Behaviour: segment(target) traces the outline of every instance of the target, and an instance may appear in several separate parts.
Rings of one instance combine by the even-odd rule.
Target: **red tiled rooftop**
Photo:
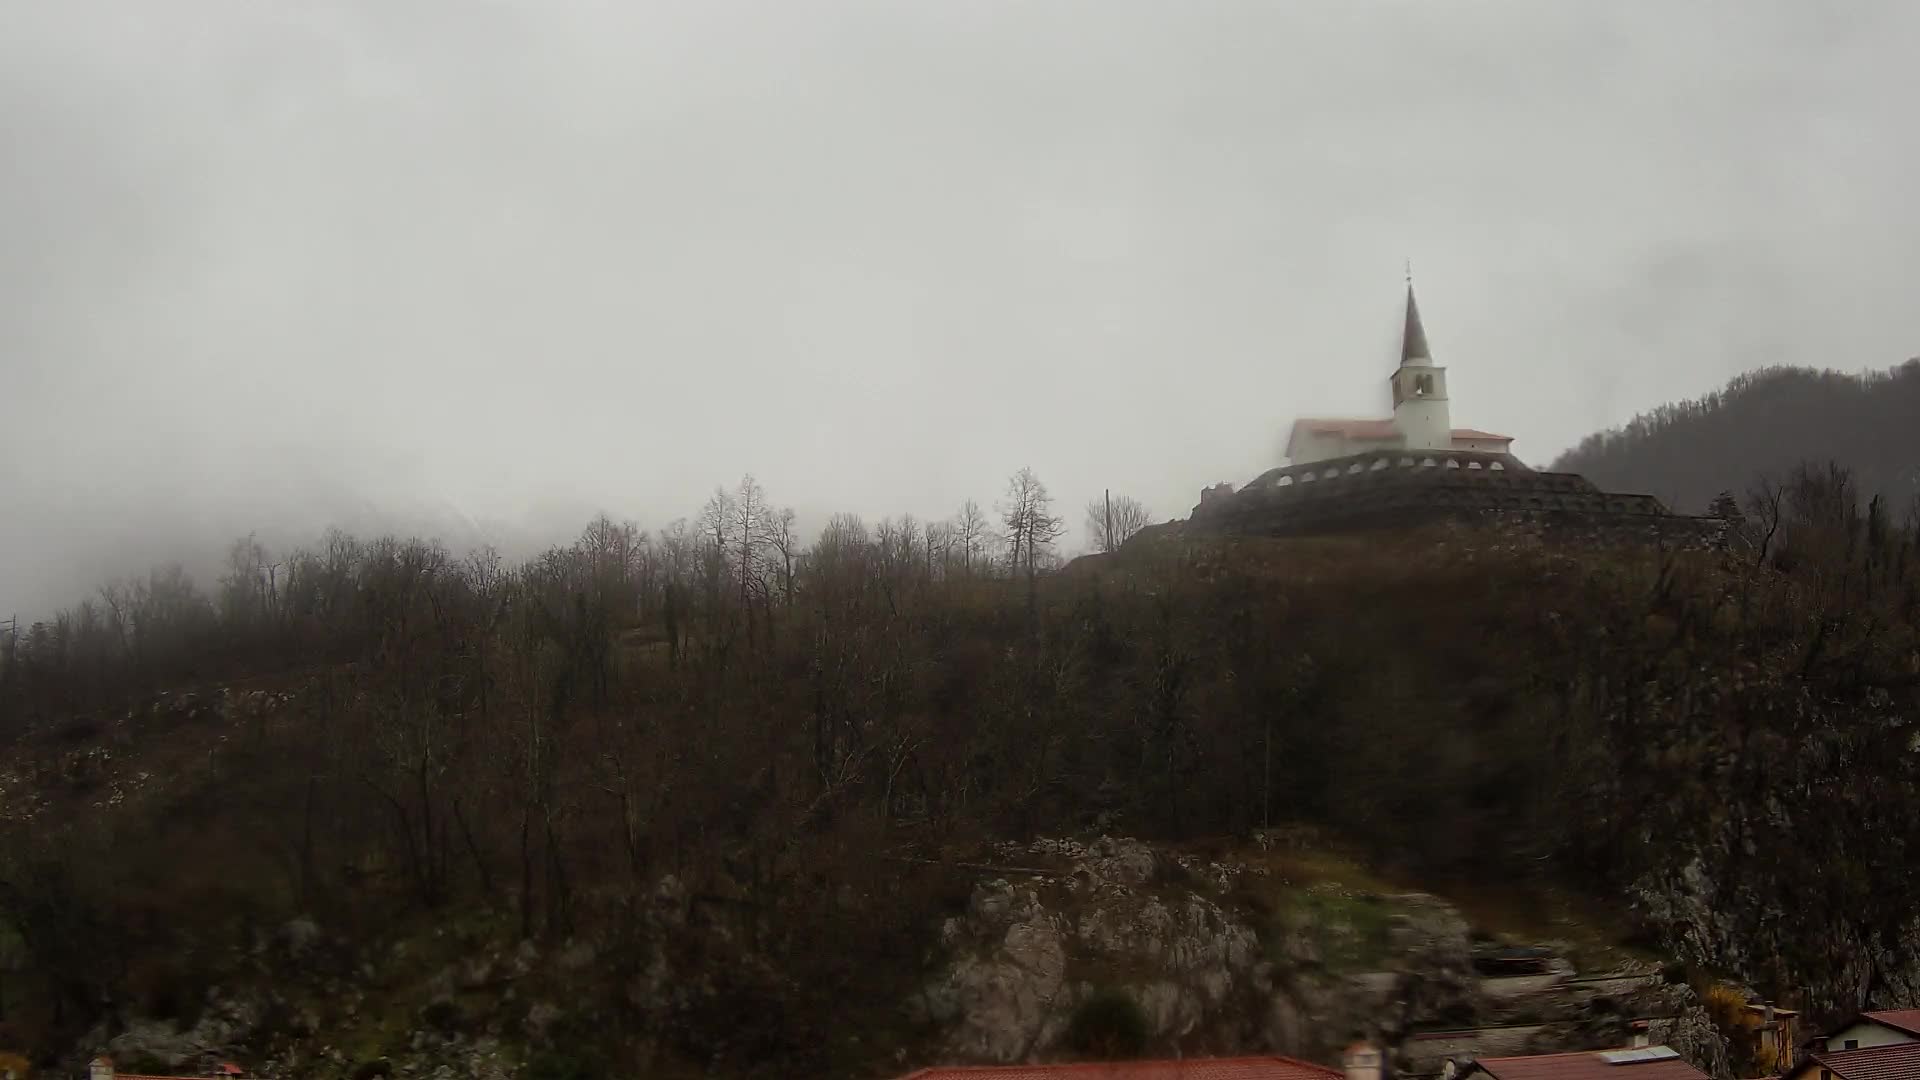
[[[1350,438],[1373,438],[1384,439],[1396,437],[1398,432],[1391,419],[1304,418],[1296,421],[1295,427],[1303,427],[1316,434],[1340,434]]]
[[[1864,1049],[1816,1052],[1812,1056],[1812,1062],[1843,1080],[1920,1080],[1920,1042],[1892,1044]]]
[[[998,1066],[954,1066],[932,1067],[911,1073],[903,1080],[1333,1080],[1345,1078],[1343,1071],[1279,1056],[1218,1058]]]
[[[1337,434],[1353,439],[1391,439],[1397,437],[1398,432],[1392,419],[1304,418],[1295,421],[1295,429],[1303,428],[1314,434]],[[1468,428],[1454,428],[1450,432],[1455,439],[1512,440],[1509,436]]]
[[[214,1068],[210,1073],[195,1077],[149,1074],[138,1074],[114,1070],[112,1074],[116,1080],[208,1080],[208,1076],[217,1077],[244,1077],[244,1070],[231,1063],[222,1063]],[[90,1062],[90,1067],[102,1065],[112,1068],[111,1058],[99,1057]]]
[[[1610,1062],[1597,1051],[1571,1053],[1478,1059],[1476,1066],[1498,1080],[1707,1080],[1707,1076],[1678,1057],[1651,1060]]]
[[[1920,1009],[1898,1009],[1863,1012],[1862,1017],[1892,1028],[1920,1037]]]

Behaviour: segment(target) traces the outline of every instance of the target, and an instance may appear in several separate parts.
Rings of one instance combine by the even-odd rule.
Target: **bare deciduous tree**
[[[957,549],[963,575],[970,575],[985,547],[988,537],[989,521],[976,500],[967,499],[954,517],[952,525],[952,541]]]
[[[767,514],[763,526],[763,542],[770,552],[779,581],[779,592],[784,606],[790,607],[794,599],[796,572],[802,546],[796,527],[796,516],[793,508],[787,507]]]
[[[1086,526],[1095,550],[1103,553],[1116,551],[1125,542],[1152,522],[1152,515],[1145,505],[1127,495],[1113,496],[1109,495],[1086,505]]]
[[[750,473],[742,477],[732,500],[730,518],[726,532],[734,546],[732,552],[738,584],[739,600],[743,610],[748,603],[752,582],[762,572],[761,555],[769,513],[764,490]]]
[[[1029,609],[1034,605],[1037,576],[1042,552],[1048,550],[1064,531],[1063,519],[1051,513],[1052,499],[1044,484],[1029,467],[1023,467],[1009,478],[1005,499],[1000,506],[1010,570],[1016,573],[1024,572],[1027,580]]]

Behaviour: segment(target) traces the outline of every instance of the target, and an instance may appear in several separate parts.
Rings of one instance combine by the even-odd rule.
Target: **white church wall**
[[[1289,463],[1296,465],[1305,464],[1341,456],[1352,452],[1344,435],[1336,433],[1302,432],[1296,436],[1292,443],[1293,454]]]
[[[1451,448],[1458,450],[1475,451],[1499,453],[1508,451],[1510,444],[1510,440],[1500,439],[1475,439],[1454,437]]]

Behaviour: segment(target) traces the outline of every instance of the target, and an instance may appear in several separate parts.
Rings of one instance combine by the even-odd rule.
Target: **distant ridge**
[[[1592,435],[1554,461],[1551,470],[1581,473],[1606,490],[1649,491],[1680,513],[1703,513],[1718,493],[1729,490],[1742,497],[1761,474],[1778,476],[1802,461],[1836,461],[1852,470],[1864,497],[1882,494],[1894,515],[1905,512],[1920,491],[1920,358],[1888,370],[1858,375],[1799,367],[1773,367],[1739,375],[1718,391],[1693,400],[1659,406],[1619,428]]]

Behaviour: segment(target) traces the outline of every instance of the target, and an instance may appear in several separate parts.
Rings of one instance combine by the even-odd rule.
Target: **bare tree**
[[[1145,505],[1130,496],[1113,496],[1109,493],[1101,499],[1090,502],[1086,509],[1086,526],[1096,552],[1113,552],[1134,535],[1152,523],[1152,515]]]
[[[919,522],[909,513],[896,519],[891,517],[880,520],[876,530],[876,538],[887,584],[897,588],[915,576],[920,568],[921,539]]]
[[[978,558],[984,549],[988,535],[989,525],[988,519],[976,501],[969,499],[964,502],[954,518],[951,528],[952,542],[958,550],[962,573],[970,575]]]
[[[1023,467],[1009,479],[1005,498],[1000,506],[1010,570],[1016,573],[1024,572],[1027,579],[1029,608],[1034,606],[1038,570],[1041,564],[1041,552],[1049,549],[1064,531],[1063,519],[1051,513],[1052,499],[1044,484],[1029,467]]]
[[[796,528],[796,516],[793,508],[787,507],[767,514],[763,526],[763,539],[765,546],[771,553],[779,579],[780,589],[783,604],[790,607],[794,599],[796,570],[802,546]]]
[[[1755,565],[1764,564],[1782,520],[1782,504],[1785,494],[1784,487],[1771,477],[1763,475],[1757,478],[1747,497],[1747,514],[1754,522],[1758,536],[1755,545]]]
[[[928,522],[925,528],[924,539],[924,551],[926,558],[926,575],[929,580],[944,576],[947,562],[954,543],[952,523],[947,522]]]
[[[761,556],[769,514],[765,492],[752,475],[743,475],[733,498],[727,534],[734,545],[733,554],[741,607],[746,609],[754,580],[762,571]]]

